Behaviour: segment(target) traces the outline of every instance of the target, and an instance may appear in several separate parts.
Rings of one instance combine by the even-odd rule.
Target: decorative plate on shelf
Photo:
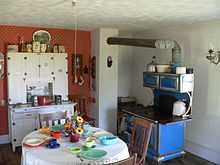
[[[39,30],[33,33],[33,41],[38,42],[40,42],[42,44],[50,43],[51,37],[50,33],[44,30]]]

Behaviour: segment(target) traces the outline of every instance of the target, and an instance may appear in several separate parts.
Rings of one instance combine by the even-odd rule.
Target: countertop
[[[77,103],[67,102],[62,102],[62,104],[54,104],[42,106],[31,106],[31,104],[23,104],[13,105],[9,105],[9,109],[10,111],[13,110],[15,112],[27,112],[40,111],[45,109],[49,109],[52,108],[52,109],[56,108],[54,109],[58,108],[58,109],[68,106],[75,106],[76,104]]]
[[[126,113],[133,115],[137,117],[143,118],[150,121],[155,123],[168,124],[168,123],[184,121],[191,120],[191,117],[187,117],[183,118],[178,116],[168,115],[163,114],[158,112],[158,110],[153,106],[146,107],[140,106],[125,107],[127,106],[121,108],[121,112]]]

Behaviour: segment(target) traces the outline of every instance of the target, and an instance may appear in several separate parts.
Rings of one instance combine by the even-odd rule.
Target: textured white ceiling
[[[75,8],[72,7],[72,0],[0,0],[0,24],[35,26],[47,27],[70,28],[74,28],[74,14],[76,9],[77,11],[79,28],[91,30],[100,27],[110,27],[117,28],[121,30],[137,31],[144,30],[161,26],[165,26],[169,25],[191,23],[195,22],[220,19],[220,0],[77,0],[77,4]]]

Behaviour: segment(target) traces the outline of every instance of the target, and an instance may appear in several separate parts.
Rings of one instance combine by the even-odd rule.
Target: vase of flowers
[[[84,131],[83,127],[84,119],[80,116],[79,116],[77,112],[74,112],[73,116],[72,117],[71,124],[71,128],[70,141],[73,142],[78,142],[79,140],[81,135],[82,135]]]

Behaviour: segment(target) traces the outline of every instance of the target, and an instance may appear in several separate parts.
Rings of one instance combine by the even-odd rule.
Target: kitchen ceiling
[[[220,0],[77,0],[77,4],[75,8],[72,7],[72,0],[0,0],[0,24],[9,25],[34,26],[45,27],[68,28],[74,28],[74,15],[77,10],[78,18],[78,25],[80,29],[90,30],[101,27],[106,27],[117,28],[121,30],[134,31],[141,31],[154,28],[161,26],[166,26],[191,23],[212,20],[216,20],[220,19]]]

